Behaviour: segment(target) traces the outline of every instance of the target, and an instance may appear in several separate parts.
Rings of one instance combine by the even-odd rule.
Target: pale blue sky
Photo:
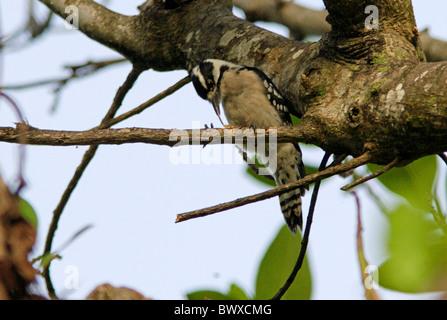
[[[101,146],[70,200],[60,221],[52,248],[56,249],[82,227],[92,224],[93,228],[84,234],[61,253],[63,260],[52,263],[52,278],[58,294],[71,299],[83,298],[98,284],[109,282],[118,286],[128,286],[156,299],[183,299],[186,292],[203,288],[227,291],[231,282],[237,283],[249,293],[253,293],[257,267],[267,247],[284,222],[276,198],[200,219],[174,224],[176,214],[212,205],[268,190],[244,174],[244,165],[175,165],[169,162],[170,148],[140,144],[118,146]],[[356,213],[353,197],[338,190],[346,181],[337,177],[323,183],[313,225],[308,254],[314,278],[314,299],[363,299],[363,291],[355,249]],[[122,84],[131,68],[127,63],[82,80],[73,82],[63,91],[58,109],[53,115],[49,111],[53,97],[50,87],[11,92],[31,125],[40,128],[67,130],[82,130],[97,126],[110,105],[117,88]],[[19,51],[6,51],[2,57],[2,80],[6,85],[57,77],[64,74],[63,66],[81,64],[87,61],[119,57],[116,53],[75,31],[65,30],[62,23],[58,23],[58,30]],[[87,147],[34,147],[27,147],[25,178],[28,184],[22,195],[37,209],[39,220],[39,235],[35,256],[41,253],[51,214]],[[197,122],[217,125],[218,121],[210,105],[196,95],[192,86],[188,86],[141,114],[122,123],[118,127],[177,128],[190,128]],[[147,71],[141,77],[126,99],[120,113],[140,104],[185,76],[185,71],[162,73]],[[378,240],[386,230],[386,223],[380,212],[363,195],[362,199],[366,254],[371,263],[379,264],[387,257]],[[432,34],[447,40],[447,29],[443,15],[447,8],[445,0],[413,0],[419,29],[430,27]],[[16,29],[25,19],[24,1],[0,0],[1,26],[5,35]],[[18,147],[0,143],[0,173],[8,182],[15,178]],[[110,8],[124,14],[135,14],[142,0],[110,1]],[[304,162],[317,166],[323,152],[303,146]],[[71,266],[75,266],[79,272],[79,290],[66,290],[63,285],[72,271]],[[16,120],[2,102],[0,108],[0,126],[11,126]],[[317,8],[323,8],[322,1],[296,1]],[[413,298],[380,290],[384,297]],[[280,33],[285,31],[271,24],[261,24]],[[310,193],[304,198],[304,209],[308,209]]]

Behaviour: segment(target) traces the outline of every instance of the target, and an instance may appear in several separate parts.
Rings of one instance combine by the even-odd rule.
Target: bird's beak
[[[210,95],[212,95],[209,100],[210,100],[213,106],[214,110],[216,113],[219,119],[223,126],[225,126],[223,123],[223,122],[220,115],[220,109],[219,107],[220,103],[220,99],[219,92],[213,91],[215,92],[210,93]]]
[[[222,118],[221,120],[220,112],[219,103],[213,102],[213,107],[219,119],[223,126],[226,126],[223,123]]]

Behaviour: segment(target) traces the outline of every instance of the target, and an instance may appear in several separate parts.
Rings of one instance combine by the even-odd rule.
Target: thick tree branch
[[[447,95],[447,62],[426,63],[415,21],[411,1],[372,0],[367,4],[378,6],[380,13],[380,29],[365,29],[365,2],[357,0],[344,1],[324,0],[332,29],[317,43],[307,44],[282,37],[255,26],[234,16],[231,11],[231,1],[203,0],[168,2],[156,0],[146,2],[139,15],[132,17],[119,16],[87,0],[70,1],[41,0],[63,17],[63,5],[75,4],[80,7],[80,27],[82,32],[120,52],[135,63],[160,70],[190,69],[202,59],[212,57],[257,67],[267,73],[294,105],[292,112],[298,116],[303,116],[302,125],[311,130],[302,141],[317,145],[331,153],[359,156],[366,146],[374,146],[376,155],[380,153],[384,164],[388,163],[397,158],[410,160],[444,151],[447,143]],[[89,19],[93,15],[102,16],[97,20]],[[105,32],[110,27],[111,35]]]
[[[254,22],[258,21],[273,22],[281,24],[288,28],[295,39],[301,39],[311,36],[321,36],[330,31],[330,25],[326,20],[327,12],[324,10],[315,10],[304,7],[297,4],[292,1],[282,0],[234,0],[234,5],[243,10],[248,21]],[[422,47],[428,62],[447,61],[447,42],[430,36],[428,29],[420,32]]]
[[[420,32],[421,41],[424,52],[428,61],[432,62],[443,61],[447,61],[447,42],[430,36],[429,32],[427,29]]]
[[[23,142],[32,145],[64,146],[114,144],[141,143],[169,146],[171,147],[191,144],[198,145],[208,145],[211,141],[214,143],[235,143],[233,137],[248,138],[252,137],[259,138],[264,137],[268,140],[272,129],[276,129],[274,133],[278,142],[294,142],[306,140],[308,133],[304,127],[281,127],[268,129],[255,135],[251,129],[221,129],[217,128],[207,129],[157,129],[135,128],[111,129],[95,129],[84,131],[69,131],[43,130],[31,127],[25,124],[19,124],[17,128],[5,127],[0,127],[0,142],[19,143]]]
[[[303,123],[301,125],[292,127],[284,127],[270,128],[253,133],[251,129],[242,128],[233,130],[215,128],[209,129],[157,129],[135,128],[109,129],[93,129],[85,131],[65,131],[37,129],[24,124],[19,124],[17,128],[7,127],[0,127],[0,142],[19,143],[23,140],[26,144],[33,145],[60,146],[97,145],[105,144],[108,145],[116,145],[132,143],[143,143],[173,147],[185,145],[206,145],[212,142],[215,144],[228,143],[233,144],[245,138],[268,139],[273,133],[278,143],[287,142],[299,142],[312,143],[319,133],[314,131],[313,128]],[[377,153],[377,150],[374,144],[365,144],[363,149],[367,149],[376,154],[374,161],[379,164],[383,164],[384,160],[381,156],[381,152]],[[445,140],[436,147],[440,151],[435,153],[443,152],[447,150],[447,143]]]

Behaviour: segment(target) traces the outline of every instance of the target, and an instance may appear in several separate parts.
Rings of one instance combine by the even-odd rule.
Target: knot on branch
[[[350,106],[348,110],[349,125],[353,128],[357,127],[361,124],[363,117],[363,111],[361,107],[357,105],[353,105],[355,106]]]
[[[322,37],[321,41],[323,45],[322,46],[321,54],[326,58],[335,62],[356,63],[354,64],[366,63],[369,61],[375,52],[381,52],[383,47],[385,46],[385,39],[381,34],[374,31],[369,31],[369,32],[360,36],[351,38],[341,37],[339,35],[331,33]]]

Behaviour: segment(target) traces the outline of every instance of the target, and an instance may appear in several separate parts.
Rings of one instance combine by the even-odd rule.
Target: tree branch
[[[291,274],[288,278],[285,283],[274,296],[271,300],[280,300],[287,291],[292,284],[298,272],[301,268],[304,261],[305,256],[307,249],[313,217],[321,181],[322,180],[316,181],[312,194],[306,225],[303,237],[299,254],[296,262]],[[326,153],[323,158],[319,167],[318,173],[322,171],[326,168],[327,162],[329,160],[330,154]]]
[[[399,161],[397,157],[390,163],[381,169],[365,177],[359,178],[359,179],[352,182],[341,188],[341,190],[346,191],[355,187],[370,180],[374,179],[383,174],[387,172],[393,168],[397,165]]]
[[[18,139],[19,147],[20,152],[18,164],[18,172],[17,177],[18,185],[14,195],[19,195],[21,190],[26,184],[25,180],[23,176],[25,157],[26,152],[25,148],[26,140],[25,136]],[[23,117],[22,112],[17,104],[11,97],[0,90],[0,98],[4,98],[15,114],[19,122],[21,123],[25,122]],[[18,128],[19,132],[22,129]]]
[[[247,20],[252,22],[261,21],[278,23],[288,28],[295,39],[299,40],[311,36],[321,36],[330,31],[330,24],[326,21],[327,13],[325,10],[315,10],[304,7],[297,4],[292,1],[280,0],[234,0],[234,5],[244,11]],[[426,29],[420,32],[422,48],[426,56],[428,62],[432,62],[447,61],[447,42],[430,36],[429,31]]]
[[[174,147],[186,145],[205,145],[211,142],[216,143],[234,144],[243,139],[269,139],[273,133],[278,143],[289,142],[301,142],[310,144],[314,143],[320,132],[314,132],[315,128],[303,122],[299,125],[292,127],[274,127],[254,132],[250,129],[220,129],[216,128],[208,129],[184,129],[156,129],[134,128],[112,129],[93,129],[85,131],[62,131],[37,129],[21,123],[17,128],[5,127],[0,127],[0,142],[20,143],[22,138],[26,144],[33,145],[60,146],[87,145],[116,145],[132,143],[144,143]],[[373,162],[379,164],[386,164],[387,159],[382,157],[382,151],[377,149],[375,145],[365,144],[362,149],[368,149],[374,156]],[[436,146],[435,154],[447,151],[447,143],[445,141]],[[112,120],[108,125],[116,124]]]
[[[31,127],[21,123],[17,128],[5,127],[0,127],[0,142],[19,143],[23,137],[26,144],[35,145],[60,146],[89,145],[139,143],[144,143],[174,147],[177,146],[197,144],[204,145],[208,144],[212,141],[218,143],[234,144],[236,140],[244,138],[268,139],[272,133],[276,136],[277,142],[292,142],[305,141],[308,136],[305,127],[283,127],[271,128],[254,133],[252,129],[218,129],[220,128],[187,130],[179,129],[156,129],[134,128],[112,129],[93,129],[85,131],[69,131],[43,130]],[[109,121],[108,125],[114,124],[116,121]]]
[[[1,43],[0,42],[0,47],[9,47],[13,46],[17,47],[25,44],[29,44],[29,42],[36,39],[45,33],[45,32],[49,27],[54,14],[52,11],[48,11],[45,19],[41,23],[36,19],[35,0],[28,0],[28,14],[27,21],[17,31],[12,33],[12,35],[8,37]],[[18,44],[14,43],[15,40],[25,33],[29,33],[29,38],[24,42]]]
[[[69,65],[64,68],[70,70],[70,74],[69,76],[32,82],[14,85],[10,85],[0,86],[0,90],[20,90],[25,89],[52,84],[58,84],[60,87],[65,85],[71,80],[87,76],[92,74],[99,70],[109,66],[127,61],[126,59],[116,59],[100,61],[88,61],[87,63],[80,65]]]
[[[99,145],[91,145],[89,149],[85,153],[81,162],[74,174],[63,194],[58,204],[53,213],[53,217],[49,227],[45,244],[43,255],[50,253],[51,251],[55,233],[61,216],[66,205],[72,193],[76,187],[84,172],[88,165],[95,155]],[[121,105],[125,97],[132,87],[141,73],[142,70],[134,66],[122,86],[118,89],[113,102],[106,115],[103,119],[100,126],[103,128],[107,128],[107,122],[113,118]],[[52,284],[49,270],[50,264],[49,264],[44,268],[43,273],[47,287],[50,298],[57,298],[54,288]]]
[[[271,198],[300,187],[305,186],[313,182],[319,181],[332,176],[348,171],[368,163],[372,160],[372,156],[368,151],[360,156],[345,163],[334,166],[313,174],[308,175],[294,183],[287,184],[261,193],[224,203],[214,206],[177,215],[176,223],[213,214],[249,204]]]
[[[175,84],[170,87],[139,106],[125,113],[110,120],[105,124],[108,128],[133,116],[142,112],[156,103],[160,101],[166,97],[172,94],[180,89],[192,80],[188,76],[178,81],[176,84]],[[93,129],[101,129],[100,126]]]
[[[447,149],[447,97],[441,93],[447,91],[447,62],[429,64],[425,62],[415,21],[411,2],[393,2],[382,0],[372,0],[370,4],[380,7],[380,26],[378,30],[365,28],[365,13],[364,1],[324,1],[329,14],[328,19],[333,28],[318,43],[306,44],[279,36],[232,15],[230,1],[206,0],[181,1],[179,6],[167,7],[163,0],[146,1],[139,15],[132,17],[121,16],[118,20],[118,27],[110,28],[118,34],[110,34],[110,44],[102,38],[106,36],[101,20],[88,20],[94,14],[114,23],[116,15],[88,0],[67,0],[65,4],[77,4],[80,9],[80,16],[85,15],[87,19],[80,20],[81,31],[123,54],[135,63],[158,70],[190,69],[203,59],[212,57],[257,67],[269,75],[293,105],[291,112],[302,119],[302,123],[314,133],[304,142],[314,144],[331,153],[357,156],[362,153],[365,145],[375,146],[377,153],[381,153],[382,163],[386,164],[396,158],[413,160],[426,155],[439,153]],[[54,8],[60,15],[63,7],[60,0],[41,0],[47,3],[60,3]]]

